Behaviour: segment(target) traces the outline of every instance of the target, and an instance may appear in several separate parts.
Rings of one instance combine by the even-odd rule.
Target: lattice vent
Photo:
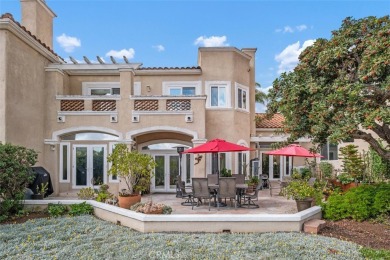
[[[115,111],[116,109],[116,101],[114,100],[93,100],[92,106],[92,110],[95,111]]]
[[[191,110],[191,100],[167,100],[166,105],[166,110],[169,111],[186,111]]]
[[[134,105],[134,110],[139,111],[157,111],[158,109],[158,100],[135,100]]]
[[[61,100],[61,111],[83,111],[84,109],[84,100]]]

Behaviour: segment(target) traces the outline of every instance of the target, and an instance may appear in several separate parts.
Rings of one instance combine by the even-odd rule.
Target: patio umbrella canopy
[[[265,152],[265,154],[272,155],[291,156],[292,156],[292,163],[291,167],[293,167],[293,157],[322,157],[321,155],[316,153],[312,153],[308,150],[299,145],[295,144],[291,144],[283,148],[267,152]]]
[[[209,141],[204,144],[198,146],[184,151],[183,153],[212,153],[216,154],[220,152],[232,152],[245,151],[249,151],[253,149],[247,147],[228,142],[222,139],[215,139],[210,141]],[[219,167],[216,168],[219,169]],[[218,164],[218,159],[217,162]]]

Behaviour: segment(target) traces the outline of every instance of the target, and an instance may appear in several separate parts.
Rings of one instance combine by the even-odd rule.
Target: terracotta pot
[[[308,199],[300,200],[295,200],[296,202],[297,207],[298,211],[299,212],[307,209],[311,207],[312,205],[313,198],[306,198]]]
[[[351,188],[355,187],[358,185],[354,182],[353,182],[346,184],[342,184],[342,185],[341,187],[343,192],[345,192]]]
[[[118,201],[119,207],[127,209],[130,209],[131,206],[141,201],[141,195],[139,194],[132,194],[134,195],[126,196],[118,196]]]

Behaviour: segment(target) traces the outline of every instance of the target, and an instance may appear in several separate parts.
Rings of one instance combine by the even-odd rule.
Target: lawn
[[[255,259],[364,259],[359,251],[360,247],[356,244],[327,237],[297,233],[278,233],[234,234],[223,233],[217,234],[195,233],[158,233],[144,234],[125,227],[115,225],[98,219],[92,216],[87,215],[76,217],[66,217],[30,220],[22,224],[14,224],[0,225],[0,259],[136,259]]]

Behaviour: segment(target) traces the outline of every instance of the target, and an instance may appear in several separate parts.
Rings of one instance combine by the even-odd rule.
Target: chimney
[[[56,15],[47,5],[44,0],[20,0],[21,4],[22,14],[21,24],[34,35],[44,43],[52,49],[53,49],[53,19]]]

